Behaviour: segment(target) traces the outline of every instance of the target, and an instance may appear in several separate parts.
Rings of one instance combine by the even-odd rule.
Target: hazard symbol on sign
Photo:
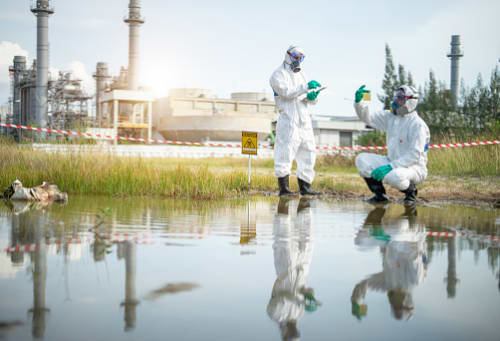
[[[242,144],[241,142],[242,150],[242,154],[257,155],[258,144],[257,141],[257,135],[259,135],[255,132],[242,132]]]

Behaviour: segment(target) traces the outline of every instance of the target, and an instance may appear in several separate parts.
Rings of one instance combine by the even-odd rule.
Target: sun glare
[[[153,93],[155,97],[167,97],[169,89],[173,87],[175,83],[176,73],[171,69],[166,68],[165,65],[142,64],[141,79],[141,83],[145,88],[150,88]]]

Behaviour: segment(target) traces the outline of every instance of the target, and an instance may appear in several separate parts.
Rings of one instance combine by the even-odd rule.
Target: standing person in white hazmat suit
[[[294,158],[298,164],[296,172],[301,195],[316,195],[320,194],[311,188],[315,173],[314,168],[316,156],[316,149],[310,113],[308,111],[308,105],[316,103],[319,92],[313,90],[322,87],[317,81],[312,80],[308,82],[306,77],[300,66],[305,57],[303,50],[297,46],[290,46],[286,52],[284,62],[273,73],[270,79],[270,84],[273,90],[276,104],[280,114],[277,123],[274,151],[275,177],[278,178],[279,196],[294,194],[289,189],[289,178]]]
[[[370,113],[367,105],[363,100],[363,94],[368,92],[363,84],[355,94],[355,102],[354,106],[358,117],[368,125],[378,130],[386,132],[386,139],[388,155],[384,156],[368,153],[360,153],[356,159],[356,165],[360,174],[365,180],[369,188],[375,195],[366,201],[374,203],[389,201],[383,183],[387,183],[405,194],[404,204],[416,204],[417,192],[416,185],[424,181],[427,176],[427,153],[430,143],[430,134],[428,126],[419,116],[416,110],[418,102],[418,94],[415,88],[402,84],[394,94],[394,100],[392,104],[392,112],[388,110]]]
[[[311,264],[313,251],[313,225],[312,221],[313,217],[310,202],[310,198],[302,197],[299,202],[295,221],[292,221],[289,211],[290,198],[282,197],[279,201],[277,213],[274,220],[273,239],[273,249],[276,277],[267,309],[268,316],[277,323],[280,329],[282,340],[300,340],[300,334],[297,324],[304,312],[315,312],[321,303],[316,300],[314,290],[306,286],[306,282]]]

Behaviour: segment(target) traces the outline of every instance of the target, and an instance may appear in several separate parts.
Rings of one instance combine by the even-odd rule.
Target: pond
[[[206,202],[142,198],[73,197],[66,205],[14,204],[0,201],[0,339],[11,340],[45,339],[50,340],[300,340],[352,339],[417,340],[499,340],[500,302],[500,210],[438,203],[408,208],[398,204],[374,206],[357,201],[339,201],[301,198],[281,199],[269,197]]]

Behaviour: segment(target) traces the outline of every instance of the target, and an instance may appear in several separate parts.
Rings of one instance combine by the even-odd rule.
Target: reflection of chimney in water
[[[15,247],[23,244],[23,234],[21,230],[22,229],[22,225],[20,220],[23,218],[18,215],[14,214],[12,216],[12,224],[11,233],[10,246]],[[12,264],[22,266],[24,263],[24,251],[15,251],[10,253],[11,259]]]
[[[125,247],[125,268],[126,272],[125,287],[125,301],[121,305],[125,307],[125,331],[129,331],[135,329],[136,323],[136,306],[140,303],[136,298],[136,245],[132,242],[127,242],[123,244]]]
[[[46,321],[45,314],[50,310],[46,308],[45,293],[47,269],[47,252],[44,234],[43,224],[37,224],[33,226],[36,228],[36,233],[35,242],[41,246],[35,251],[34,260],[33,287],[33,302],[34,300],[33,308],[28,312],[32,313],[32,334],[34,338],[43,338],[46,325]]]
[[[448,238],[447,245],[448,243],[448,266],[446,282],[447,282],[447,298],[454,298],[456,295],[456,286],[459,280],[458,280],[456,272],[456,238]]]

